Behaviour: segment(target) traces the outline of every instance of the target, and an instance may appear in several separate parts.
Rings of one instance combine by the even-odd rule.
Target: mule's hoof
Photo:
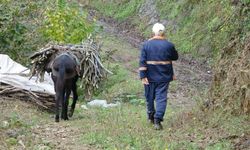
[[[67,115],[70,117],[74,116],[73,115],[73,113],[71,112]]]
[[[59,119],[55,119],[55,122],[59,122]]]
[[[64,120],[69,120],[69,118],[67,117],[65,117]]]
[[[65,121],[65,115],[61,115],[61,119],[64,119]]]

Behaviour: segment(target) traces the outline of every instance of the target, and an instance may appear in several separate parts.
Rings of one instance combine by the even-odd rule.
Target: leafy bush
[[[39,35],[36,29],[40,22],[36,17],[40,16],[40,10],[42,6],[46,5],[46,2],[34,1],[18,1],[0,0],[0,52],[6,54],[10,55],[14,60],[25,62],[28,58],[24,56],[28,56],[32,50],[36,49],[39,45],[43,43],[44,41]]]
[[[56,8],[52,7],[47,9],[45,13],[45,17],[44,24],[41,29],[41,31],[43,34],[48,40],[62,43],[79,43],[89,35],[93,30],[93,24],[91,23],[87,19],[87,14],[76,5],[66,3],[66,1],[64,0],[58,0]]]
[[[64,0],[59,0],[55,3],[53,0],[45,1],[32,0],[30,1],[20,1],[0,0],[0,53],[8,54],[11,58],[15,60],[26,64],[29,60],[28,56],[34,51],[43,46],[50,41],[64,43],[79,43],[90,33],[94,30],[94,24],[87,20],[87,15],[80,8],[77,3],[68,3]]]

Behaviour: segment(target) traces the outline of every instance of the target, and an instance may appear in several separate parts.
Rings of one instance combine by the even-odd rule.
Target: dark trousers
[[[166,110],[167,102],[167,91],[169,86],[169,82],[158,82],[160,83],[154,82],[150,82],[149,85],[144,85],[146,101],[148,117],[149,116],[153,114],[154,115],[154,119],[161,121],[163,121],[163,118]],[[156,108],[154,105],[154,100],[156,104]]]

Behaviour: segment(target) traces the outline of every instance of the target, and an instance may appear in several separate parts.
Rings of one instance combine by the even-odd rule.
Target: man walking
[[[147,113],[149,121],[154,124],[154,129],[159,130],[163,129],[161,124],[166,110],[167,102],[167,93],[169,85],[169,82],[173,80],[174,76],[172,62],[173,61],[178,59],[178,54],[173,44],[165,39],[164,34],[165,28],[161,23],[157,23],[153,26],[152,30],[154,34],[154,37],[145,42],[142,47],[141,52],[140,63],[139,61],[140,67],[139,69],[140,73],[140,79],[144,85],[145,93],[147,108]],[[156,108],[154,105],[154,100],[156,103]]]

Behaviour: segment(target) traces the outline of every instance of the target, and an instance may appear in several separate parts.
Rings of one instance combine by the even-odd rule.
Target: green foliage
[[[108,1],[104,3],[103,2],[102,0],[98,0],[94,1],[91,1],[91,5],[98,9],[100,12],[107,16],[111,16],[118,20],[123,21],[135,15],[137,11],[140,6],[144,1],[145,0],[133,0],[129,1],[125,0],[115,1]]]
[[[14,59],[18,61],[26,61],[28,56],[32,50],[36,49],[39,44],[43,43],[43,39],[39,38],[38,32],[35,30],[39,23],[39,19],[35,21],[35,16],[39,16],[40,7],[47,4],[46,2],[34,1],[18,1],[1,0],[0,5],[0,52],[9,55]]]
[[[234,149],[231,143],[227,141],[223,141],[219,142],[213,145],[207,147],[205,150],[223,150],[228,149],[226,150],[233,149]]]
[[[176,142],[170,143],[170,146],[169,144],[168,149],[173,150],[179,149],[192,150],[199,150],[199,148],[197,144],[195,143],[193,143],[189,141],[182,141],[180,142]]]
[[[87,19],[87,14],[78,7],[73,5],[71,5],[65,2],[65,0],[58,0],[57,5],[57,6],[49,8],[46,10],[45,15],[44,25],[41,30],[41,31],[47,39],[55,42],[64,43],[73,43],[73,44],[82,42],[82,40],[86,38],[93,30],[93,24],[89,23]]]
[[[120,95],[120,97],[116,100],[118,100],[124,103],[129,103],[133,105],[145,105],[145,101],[144,97],[142,100],[142,98],[138,98],[138,95],[126,93],[122,94],[124,95]]]
[[[113,63],[110,67],[109,69],[113,72],[113,75],[111,75],[103,82],[101,86],[95,93],[96,96],[99,97],[103,97],[107,99],[108,100],[118,100],[122,101],[125,99],[126,95],[138,95],[138,91],[139,93],[142,89],[142,86],[139,80],[137,79],[131,79],[129,72],[124,66],[117,64]]]
[[[242,26],[242,29],[247,33],[250,27],[249,22],[247,18],[244,22],[239,20],[239,17],[236,17],[237,9],[242,5],[246,6],[249,5],[249,0],[241,0],[237,2],[241,5],[234,6],[230,1],[226,0],[220,1],[212,0],[206,1],[202,0],[177,0],[179,1],[169,0],[164,1],[160,0],[156,0],[157,11],[159,12],[161,20],[166,20],[169,22],[167,28],[167,38],[175,44],[177,49],[181,52],[191,54],[196,57],[215,58],[219,55],[219,50],[223,48],[227,44],[231,38],[230,36],[236,31],[237,26]],[[129,19],[132,23],[136,25],[137,29],[141,31],[145,37],[149,37],[151,33],[151,27],[148,26],[148,22],[143,18],[133,17],[138,15],[138,9],[145,0],[137,0],[127,1],[125,0],[111,1],[104,3],[100,0],[97,1],[93,2],[92,1],[91,5],[98,9],[102,13],[107,16],[110,16],[116,19],[121,20]],[[246,7],[245,12],[249,11]]]
[[[133,16],[136,12],[136,11],[140,5],[138,4],[141,4],[142,0],[135,0],[131,1],[127,1],[127,3],[120,5],[118,10],[115,14],[114,16],[115,18],[120,20],[124,20],[129,17]]]
[[[237,29],[240,24],[241,28],[247,32],[247,27],[249,30],[249,21],[241,21],[239,17],[237,17],[237,9],[242,6],[233,6],[231,2],[226,0],[220,1],[211,0],[209,1],[186,0],[172,1],[164,1],[158,0],[157,5],[162,19],[174,21],[175,22],[167,27],[167,36],[170,40],[174,42],[178,50],[184,53],[190,53],[196,56],[211,57],[215,58],[218,56],[219,50],[223,48],[227,44],[231,38],[231,36]],[[242,1],[238,3],[247,3],[246,1]]]
[[[167,37],[170,41],[174,42],[178,50],[183,53],[190,53],[194,56],[201,56],[206,57],[217,56],[220,49],[228,42],[230,33],[234,30],[232,25],[229,23],[225,24],[227,18],[233,14],[233,8],[229,1],[217,1],[181,0],[175,1],[169,0],[167,1],[157,0],[156,3],[158,11],[162,20],[167,20],[171,23],[167,27]],[[98,9],[102,13],[107,16],[110,16],[116,19],[121,20],[129,19],[133,24],[136,24],[137,28],[142,31],[142,32],[145,37],[149,37],[151,33],[151,27],[148,27],[147,21],[142,18],[138,20],[138,17],[133,17],[139,14],[138,10],[145,1],[143,0],[123,1],[125,0],[111,1],[104,3],[100,0],[94,2],[93,2],[92,1],[91,5]]]
[[[54,1],[40,1],[36,0],[26,1],[20,1],[0,0],[0,52],[6,54],[10,55],[11,59],[25,63],[29,62],[28,57],[32,52],[45,45],[49,41],[59,42],[64,43],[79,43],[90,33],[94,30],[94,24],[87,21],[85,12],[79,8],[78,4],[74,3],[69,4],[64,0],[58,0],[56,4]]]
[[[18,142],[16,138],[8,138],[6,141],[8,145],[16,145]]]
[[[145,110],[145,106],[125,104],[121,104],[123,106],[109,109],[91,109],[88,113],[90,118],[96,118],[94,119],[85,119],[86,125],[81,127],[83,131],[88,131],[85,135],[84,133],[79,141],[82,143],[93,145],[97,148],[102,149],[153,149],[166,150],[168,143],[166,142],[167,132],[161,132],[163,133],[156,132],[152,129],[152,125],[147,124],[146,114]],[[95,124],[95,126],[91,126],[91,124]]]

